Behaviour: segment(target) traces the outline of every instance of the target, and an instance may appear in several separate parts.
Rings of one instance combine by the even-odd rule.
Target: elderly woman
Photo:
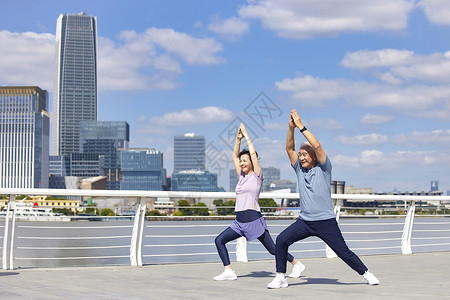
[[[249,137],[245,126],[241,123],[237,133],[235,145],[233,153],[233,161],[239,180],[236,189],[236,201],[235,208],[236,218],[232,224],[220,234],[216,237],[215,242],[218,252],[224,266],[224,271],[219,275],[214,277],[214,280],[236,280],[237,277],[231,266],[228,252],[225,244],[242,236],[243,236],[249,241],[253,240],[257,238],[272,255],[275,255],[275,244],[272,239],[268,230],[265,220],[260,211],[258,200],[262,185],[263,177],[262,171],[259,162],[257,153]],[[286,259],[292,263],[293,267],[292,272],[290,276],[299,278],[305,267],[287,252]],[[245,138],[249,149],[240,151],[240,143],[243,138]]]

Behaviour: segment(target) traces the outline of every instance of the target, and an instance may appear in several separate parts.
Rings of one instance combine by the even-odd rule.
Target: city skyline
[[[205,136],[207,170],[219,174],[219,186],[228,187],[229,170],[232,166],[230,145],[238,122],[244,122],[261,159],[261,166],[281,168],[281,179],[296,180],[284,149],[289,113],[292,108],[297,109],[304,123],[319,139],[333,165],[333,180],[341,180],[356,187],[373,187],[377,192],[429,190],[431,181],[436,180],[444,192],[450,189],[450,159],[447,153],[450,145],[450,50],[446,41],[450,31],[450,3],[435,0],[409,1],[404,0],[348,1],[337,4],[333,1],[321,1],[320,5],[305,1],[228,1],[224,2],[196,1],[195,5],[185,1],[135,1],[126,4],[119,1],[79,1],[75,3],[12,1],[3,2],[0,17],[0,86],[38,86],[53,95],[53,64],[55,44],[55,21],[60,14],[85,12],[98,19],[98,121],[127,121],[130,125],[130,147],[152,147],[165,153],[164,167],[170,175],[173,170],[173,137],[191,132]],[[303,140],[297,130],[296,143],[298,147]]]

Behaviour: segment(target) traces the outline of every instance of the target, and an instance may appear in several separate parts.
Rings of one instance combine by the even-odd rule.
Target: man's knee
[[[281,234],[277,236],[276,241],[276,245],[278,248],[278,245],[283,246],[288,244],[287,241],[287,237],[281,233]]]

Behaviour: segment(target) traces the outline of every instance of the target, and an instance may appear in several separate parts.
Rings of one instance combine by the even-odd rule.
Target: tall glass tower
[[[46,107],[48,98],[48,92],[35,86],[19,87],[5,86],[7,87],[0,87],[0,188],[48,188],[49,132],[49,115],[46,111]]]
[[[97,121],[97,40],[96,17],[87,16],[86,13],[60,15],[57,20],[57,27],[56,34],[53,103],[51,118],[52,123],[51,150],[51,155],[62,155],[79,152],[80,142],[79,132],[80,128],[80,121],[84,120]]]

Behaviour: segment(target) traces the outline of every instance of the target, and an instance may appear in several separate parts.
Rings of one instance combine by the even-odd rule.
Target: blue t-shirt
[[[332,203],[331,194],[331,175],[332,165],[327,155],[325,163],[323,166],[318,160],[317,165],[309,169],[306,169],[302,167],[299,160],[292,166],[297,174],[300,200],[300,209],[301,209],[299,217],[306,221],[316,221],[330,219],[336,217]]]

